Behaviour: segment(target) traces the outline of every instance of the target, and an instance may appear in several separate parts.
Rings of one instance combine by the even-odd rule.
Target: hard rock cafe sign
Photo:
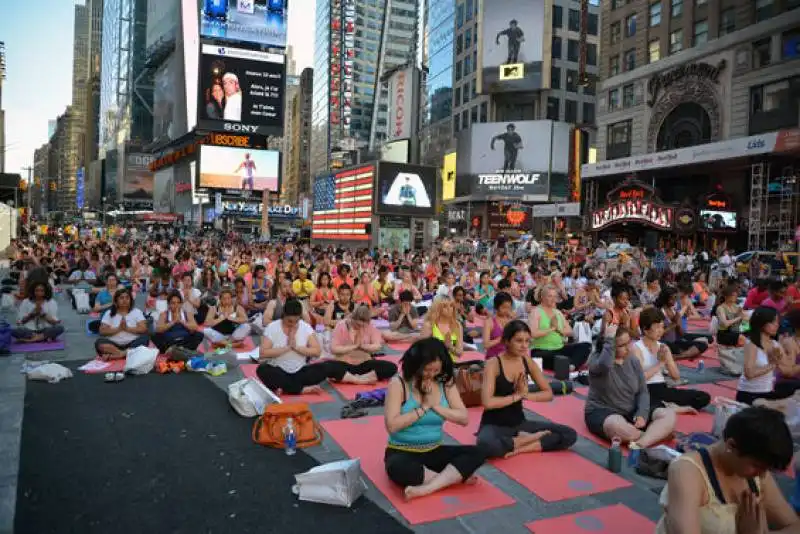
[[[673,228],[675,211],[673,207],[663,204],[657,197],[654,189],[634,179],[629,179],[607,194],[608,205],[592,212],[591,225],[591,231],[598,231],[614,224],[630,222],[644,224],[659,229],[668,230]]]
[[[682,65],[670,71],[663,73],[654,75],[649,81],[647,87],[649,97],[647,103],[649,107],[653,107],[658,99],[660,92],[666,90],[675,83],[686,78],[698,78],[708,80],[717,84],[720,75],[727,65],[726,60],[722,59],[715,65],[707,63],[694,63]]]

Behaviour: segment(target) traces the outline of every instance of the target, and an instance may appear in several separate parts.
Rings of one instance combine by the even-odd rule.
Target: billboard
[[[273,150],[264,150],[218,146],[202,145],[200,149],[199,164],[199,188],[259,191],[267,190],[277,192],[280,187],[280,152]]]
[[[430,217],[435,215],[437,170],[433,167],[385,162],[379,162],[376,202],[376,214]]]
[[[317,177],[314,184],[313,198],[312,239],[355,241],[370,241],[372,215],[373,197],[373,184],[375,169],[373,165],[364,165]]]
[[[381,161],[385,161],[399,163],[408,163],[409,158],[410,140],[408,139],[403,139],[386,143],[381,146]]]
[[[285,74],[285,55],[204,44],[201,51],[199,81],[198,116],[198,129],[264,135],[282,135],[283,129]]]
[[[85,181],[84,168],[80,167],[77,171],[76,176],[76,205],[79,210],[83,209],[85,201]]]
[[[494,123],[476,123],[458,138],[458,188],[462,193],[480,196],[512,197],[530,201],[548,201],[550,191],[550,176],[563,176],[566,180],[569,164],[569,144],[571,125],[567,123],[544,120]]]
[[[389,97],[389,112],[387,141],[399,139],[410,138],[416,133],[412,122],[417,116],[414,105],[415,83],[415,70],[413,66],[393,72],[388,81]]]
[[[203,0],[200,15],[200,33],[202,37],[259,44],[264,46],[285,48],[287,43],[288,13],[288,0]]]
[[[442,200],[444,201],[452,199],[455,197],[455,191],[457,163],[457,152],[452,152],[445,155],[443,159],[442,176]]]
[[[482,33],[479,43],[479,52],[481,81],[479,86],[480,92],[515,92],[537,90],[549,87],[550,62],[549,55],[544,53],[544,43],[549,43],[551,32],[550,18],[546,15],[546,0],[527,0],[523,2],[516,0],[494,0],[482,10],[482,19],[479,23]]]
[[[155,172],[153,180],[153,211],[160,213],[173,213],[175,192],[174,183],[174,173],[175,165],[169,167],[165,167]]]
[[[332,130],[340,130],[342,137],[346,138],[350,136],[351,132],[353,85],[354,80],[353,75],[355,52],[355,25],[356,19],[355,0],[330,0],[330,38],[329,53],[330,59],[329,84],[329,120]]]
[[[126,207],[134,209],[151,209],[153,205],[154,183],[153,173],[149,169],[151,162],[155,159],[153,155],[133,152],[129,153],[125,153],[125,167],[124,180],[122,186],[122,191],[123,203]]]
[[[153,142],[158,144],[167,143],[180,137],[188,131],[183,113],[185,106],[183,100],[185,96],[183,92],[174,90],[183,84],[181,69],[181,58],[176,54],[172,54],[156,71],[154,75],[153,102]]]

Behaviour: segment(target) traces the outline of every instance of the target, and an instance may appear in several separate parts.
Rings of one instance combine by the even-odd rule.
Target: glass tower
[[[455,0],[437,0],[427,2],[425,17],[427,29],[423,50],[423,60],[428,68],[421,139],[422,143],[421,151],[423,163],[439,166],[441,163],[442,157],[448,150],[453,140],[452,123],[451,119],[452,109],[454,49],[455,9]]]

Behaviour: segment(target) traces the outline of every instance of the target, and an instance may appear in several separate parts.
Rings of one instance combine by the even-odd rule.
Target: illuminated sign
[[[728,202],[724,200],[717,200],[709,199],[706,203],[708,207],[712,207],[717,208],[724,209],[728,208]]]
[[[592,213],[591,229],[595,232],[614,224],[628,222],[640,223],[664,230],[671,229],[673,225],[674,215],[674,209],[658,203],[646,200],[628,200],[615,202],[602,209],[597,210]]]
[[[264,148],[265,146],[264,138],[244,135],[240,135],[216,133],[213,133],[208,136],[207,143],[208,144],[219,146],[226,146],[242,148]]]
[[[340,124],[341,112],[341,77],[342,31],[341,4],[342,0],[331,0],[331,7],[330,55],[329,90],[329,119],[331,126],[338,128]]]
[[[620,190],[618,193],[618,197],[621,199],[642,199],[646,197],[647,193],[642,189],[628,189],[626,190]]]
[[[341,105],[342,133],[344,137],[350,137],[351,131],[352,100],[353,94],[353,74],[355,50],[355,25],[356,19],[355,0],[343,0],[343,9],[342,13],[343,27],[343,61],[341,71],[342,88],[341,97],[342,98]]]

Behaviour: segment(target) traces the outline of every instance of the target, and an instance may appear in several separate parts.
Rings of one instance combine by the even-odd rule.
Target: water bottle
[[[619,473],[622,468],[622,461],[621,440],[618,438],[614,438],[608,452],[608,470],[614,473]]]
[[[294,425],[293,418],[289,418],[286,425],[284,429],[284,446],[286,455],[292,455],[296,454],[296,434]]]
[[[705,367],[705,364],[703,359],[700,359],[697,367],[698,372],[703,372]]]

